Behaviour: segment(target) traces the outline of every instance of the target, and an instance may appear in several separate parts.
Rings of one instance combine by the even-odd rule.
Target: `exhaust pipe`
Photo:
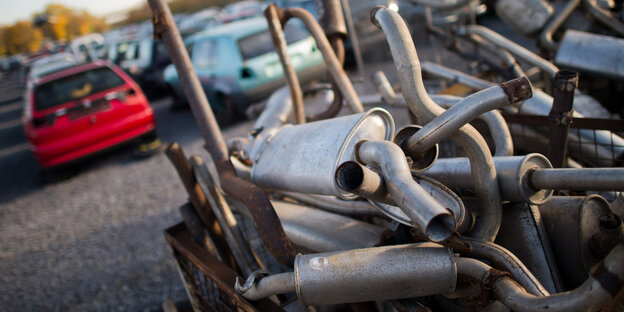
[[[451,249],[428,244],[410,244],[316,254],[300,255],[296,258],[294,273],[285,273],[264,277],[260,274],[251,274],[243,286],[236,280],[235,288],[244,297],[250,300],[256,300],[280,293],[296,292],[300,303],[305,306],[336,304],[409,298],[451,293],[455,289],[457,278],[454,256]]]

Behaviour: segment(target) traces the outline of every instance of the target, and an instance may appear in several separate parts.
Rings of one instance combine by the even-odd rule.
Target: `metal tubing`
[[[450,249],[437,246],[410,244],[351,250],[319,254],[303,255],[298,256],[295,269],[297,286],[297,293],[299,300],[304,306],[333,304],[408,298],[451,293],[455,288],[457,277],[454,258]]]
[[[353,216],[369,216],[380,217],[384,215],[368,201],[350,200],[343,200],[337,197],[320,195],[312,195],[288,192],[283,192],[284,195],[303,203],[331,212],[344,215]]]
[[[496,84],[464,73],[444,66],[427,61],[423,61],[421,65],[424,72],[435,77],[463,84],[467,86],[476,90],[480,90],[488,88]]]
[[[227,146],[199,80],[195,72],[189,56],[181,36],[178,30],[170,10],[165,0],[148,0],[148,3],[153,13],[154,29],[154,34],[161,38],[177,71],[180,82],[184,90],[192,111],[205,143],[205,147],[216,162],[225,161],[229,160]]]
[[[341,189],[357,195],[363,198],[379,201],[390,204],[395,204],[393,200],[389,196],[383,179],[379,174],[368,168],[354,161],[349,161],[342,164],[337,168],[335,176],[337,183]]]
[[[560,169],[552,169],[536,170],[530,175],[531,183],[535,188],[546,189],[571,190],[578,191],[624,191],[624,168],[586,168],[580,169],[562,168]]]
[[[492,262],[494,266],[502,270],[508,271],[516,281],[530,293],[536,296],[546,296],[550,294],[539,281],[519,259],[512,253],[503,247],[493,243],[479,240],[463,236],[461,240],[469,244],[471,248],[467,254],[478,257],[484,258]]]
[[[462,6],[468,4],[471,0],[408,0],[410,2],[417,5],[426,6],[437,9],[444,10],[451,10]]]
[[[513,155],[513,141],[507,124],[501,113],[497,110],[493,110],[485,113],[476,118],[484,122],[487,126],[494,142],[495,148],[493,156],[509,156]],[[441,94],[439,95],[432,95],[432,99],[440,106],[447,109],[459,102],[463,98],[454,96]]]
[[[477,25],[464,25],[466,26],[461,26],[457,29],[457,33],[461,35],[467,35],[476,34],[500,48],[505,49],[525,61],[538,67],[548,74],[549,77],[554,78],[559,69],[554,65],[536,54],[486,27]]]
[[[624,279],[624,244],[621,243],[613,248],[606,258],[593,269],[589,278],[580,286],[573,290],[566,292],[544,297],[537,297],[528,293],[512,280],[507,277],[500,278],[493,283],[493,290],[499,300],[508,307],[514,311],[524,312],[525,311],[547,311],[551,312],[566,311],[597,311],[608,303],[621,289]]]
[[[281,201],[274,201],[272,202],[288,236],[295,244],[313,252],[324,252],[362,248],[367,248],[376,246],[381,242],[385,229],[381,227],[343,216],[321,210]]]
[[[357,158],[364,163],[379,166],[387,188],[394,201],[412,221],[431,241],[438,242],[446,240],[455,229],[456,223],[452,214],[418,184],[412,178],[408,164],[403,152],[396,144],[385,141],[364,141],[356,150]]]
[[[554,42],[552,37],[556,30],[560,27],[576,8],[580,4],[581,0],[568,0],[568,2],[564,8],[549,23],[542,31],[539,38],[539,41],[542,46],[552,51],[556,50],[558,48],[558,44]]]
[[[615,17],[607,10],[601,9],[596,0],[584,0],[585,7],[593,17],[606,26],[617,32],[620,36],[624,36],[624,24]]]
[[[280,127],[288,121],[291,115],[293,109],[292,100],[290,97],[289,89],[287,87],[283,87],[273,92],[273,93],[269,98],[263,111],[254,124],[253,129],[257,129],[263,132],[269,132]]]
[[[259,276],[250,275],[245,285],[241,286],[237,277],[235,289],[240,292],[242,296],[249,300],[255,301],[275,295],[295,292],[296,288],[296,282],[295,273],[291,272],[265,276],[256,281]]]
[[[305,116],[303,104],[303,93],[300,86],[297,74],[292,64],[288,50],[287,44],[277,11],[275,3],[272,3],[263,11],[269,25],[269,29],[274,47],[279,57],[290,92],[291,97],[294,108],[295,118],[295,123],[300,124],[305,123]]]
[[[348,77],[344,71],[329,42],[323,31],[313,15],[312,15],[304,9],[298,8],[290,8],[286,9],[276,8],[279,16],[281,17],[283,25],[289,18],[294,17],[301,19],[315,39],[317,46],[321,52],[328,66],[328,70],[334,81],[337,85],[350,108],[355,114],[364,111],[361,103]]]
[[[494,141],[495,147],[494,156],[509,156],[513,155],[513,144],[510,132],[506,122],[498,110],[490,110],[475,118],[482,120],[488,127],[491,135]],[[383,101],[391,106],[400,107],[407,107],[404,98],[395,93],[385,75],[382,71],[377,71],[374,76],[374,80],[380,93],[381,93]],[[464,98],[450,95],[437,94],[439,95],[430,95],[433,101],[440,106],[447,109],[459,102]],[[423,62],[423,71],[424,65],[427,62]]]
[[[502,84],[498,86],[494,86],[470,95],[429,122],[407,140],[404,147],[412,153],[419,154],[431,148],[436,144],[452,135],[460,128],[483,113],[528,99],[532,95],[530,83],[526,77],[521,77]]]
[[[493,45],[488,43],[481,37],[477,35],[472,35],[468,38],[480,47],[499,57],[505,64],[505,66],[511,70],[515,77],[521,77],[526,76],[524,71],[513,56],[513,55],[506,50],[500,49]]]
[[[523,156],[495,157],[494,162],[496,170],[499,187],[501,191],[501,195],[503,199],[516,202],[528,202],[534,204],[540,204],[546,202],[552,195],[552,190],[548,189],[544,190],[535,187],[528,178],[532,172],[542,171],[534,169],[551,168],[549,160],[540,154],[534,153]],[[433,178],[450,187],[456,190],[471,190],[474,186],[470,181],[471,168],[468,159],[464,158],[445,158],[439,160],[430,168],[422,172],[423,175]]]
[[[426,122],[443,113],[444,109],[435,104],[427,93],[423,83],[419,59],[408,29],[404,22],[397,13],[382,7],[378,7],[371,12],[374,23],[382,29],[386,36],[398,74],[402,92],[411,110],[417,117],[422,119]],[[452,135],[451,139],[460,145],[463,150],[469,157],[472,169],[472,178],[476,187],[475,191],[481,202],[483,212],[470,235],[492,241],[496,237],[502,218],[502,208],[496,175],[491,155],[486,143],[475,128],[469,125],[464,125],[457,134]]]

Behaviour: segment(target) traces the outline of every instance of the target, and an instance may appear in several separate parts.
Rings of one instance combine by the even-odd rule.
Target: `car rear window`
[[[89,95],[107,90],[125,84],[124,80],[108,67],[98,68],[78,73],[45,83],[35,88],[35,109],[39,111],[51,108],[73,100],[79,99]]]
[[[264,31],[239,39],[238,43],[242,56],[243,60],[246,60],[274,51],[274,48],[270,34],[267,29]],[[309,33],[299,25],[294,23],[288,23],[284,29],[284,33],[287,44],[290,44],[304,39],[308,37]],[[292,22],[298,22],[296,19]]]

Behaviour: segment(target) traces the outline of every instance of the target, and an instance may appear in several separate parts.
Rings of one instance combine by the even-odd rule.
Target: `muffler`
[[[364,113],[357,114],[294,126],[286,125],[276,131],[274,135],[266,137],[261,141],[254,143],[254,152],[251,156],[253,165],[251,175],[251,181],[255,184],[268,189],[323,195],[334,195],[346,199],[355,199],[357,195],[344,191],[337,185],[334,175],[339,165],[347,161],[355,161],[355,148],[357,143],[363,140],[379,141],[392,139],[395,127],[392,117],[386,110],[376,108]]]
[[[567,30],[559,46],[555,59],[555,63],[562,67],[569,68],[583,72],[588,72],[617,79],[624,79],[624,39],[573,30]]]

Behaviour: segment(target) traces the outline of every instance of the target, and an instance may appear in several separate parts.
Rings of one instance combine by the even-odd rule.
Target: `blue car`
[[[283,70],[278,56],[274,49],[266,20],[262,17],[249,19],[217,26],[195,34],[185,40],[185,44],[190,56],[195,70],[216,116],[222,122],[243,117],[249,105],[264,99],[278,88],[285,85]],[[324,77],[326,69],[322,56],[313,39],[299,21],[288,22],[284,30],[291,62],[298,74],[301,84]],[[174,107],[188,106],[174,66],[168,66],[163,73],[174,99]]]

